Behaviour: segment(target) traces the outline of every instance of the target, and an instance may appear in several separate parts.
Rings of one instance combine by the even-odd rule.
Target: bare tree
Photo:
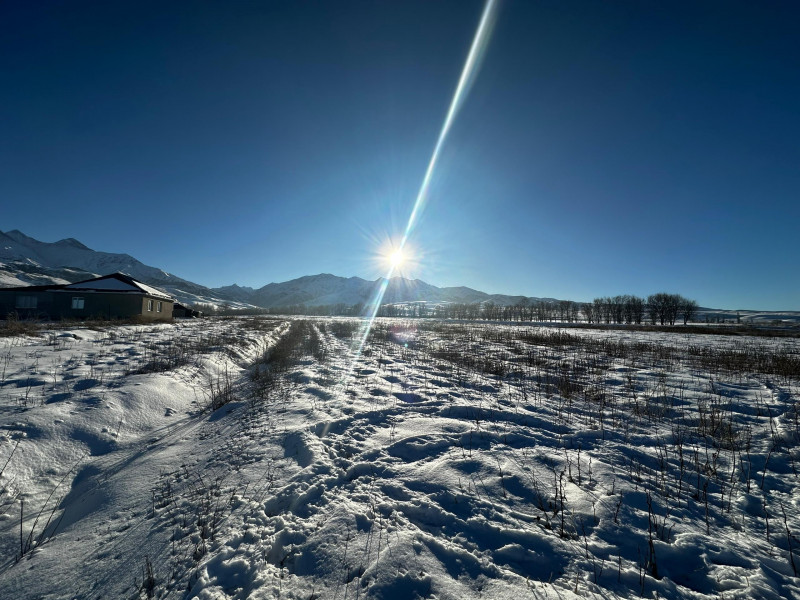
[[[647,302],[647,310],[652,324],[655,326],[660,319],[662,326],[664,323],[663,316],[664,312],[663,305],[663,298],[664,294],[653,294],[648,297]]]
[[[594,319],[594,306],[592,302],[581,303],[581,310],[586,320],[589,324],[593,323]]]
[[[630,304],[630,309],[632,320],[635,324],[641,324],[644,317],[645,307],[645,299],[635,296],[631,296],[629,300]]]
[[[693,320],[696,314],[698,306],[697,302],[694,300],[683,298],[680,299],[682,300],[681,307],[681,311],[683,319],[683,324],[686,325],[688,321]]]
[[[662,325],[674,325],[679,314],[686,310],[686,302],[694,302],[694,308],[689,309],[688,316],[685,317],[685,323],[692,315],[696,307],[696,302],[688,300],[677,294],[657,293],[648,297],[647,303],[648,309],[652,323],[658,322]]]

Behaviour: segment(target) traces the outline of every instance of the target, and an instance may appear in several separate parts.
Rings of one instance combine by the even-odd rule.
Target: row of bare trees
[[[648,309],[651,321],[654,325],[657,321],[662,325],[669,324],[673,326],[679,315],[682,317],[684,325],[696,315],[698,306],[696,301],[688,299],[676,294],[658,293],[648,297]]]
[[[385,317],[432,318],[467,320],[513,321],[606,324],[634,324],[673,325],[681,317],[684,324],[694,319],[697,313],[697,302],[677,294],[657,293],[644,298],[631,295],[621,295],[595,298],[592,302],[577,302],[566,300],[535,300],[523,299],[512,305],[503,305],[492,302],[458,303],[435,304],[422,302],[387,304],[381,306],[376,316]],[[362,303],[351,305],[340,303],[321,306],[308,306],[301,304],[251,311],[257,314],[305,315],[316,316],[366,316],[366,307]],[[243,314],[243,311],[209,310],[205,314]]]
[[[603,297],[595,298],[592,303],[586,303],[582,309],[588,323],[614,323],[641,324],[644,318],[648,302],[643,298],[631,295],[620,295],[612,297]]]
[[[641,324],[649,322],[654,325],[674,325],[680,316],[685,324],[694,319],[698,307],[697,302],[677,294],[659,293],[644,298],[630,295],[597,298],[590,302],[584,303],[565,300],[559,301],[540,300],[534,301],[523,299],[512,305],[500,305],[493,302],[473,303],[451,303],[429,306],[420,303],[383,305],[378,316],[429,317],[465,320],[517,321],[574,323]]]
[[[652,325],[674,325],[677,319],[681,316],[684,325],[696,316],[698,306],[696,300],[688,299],[678,294],[659,293],[651,295],[646,299],[630,295],[622,295],[597,298],[591,303],[583,304],[583,313],[589,323],[612,323],[641,324],[647,317]]]

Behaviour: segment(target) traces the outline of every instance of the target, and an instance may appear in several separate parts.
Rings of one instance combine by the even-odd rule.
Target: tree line
[[[602,324],[632,324],[673,325],[680,319],[684,325],[696,318],[698,305],[696,301],[677,294],[657,293],[644,298],[633,295],[619,295],[611,297],[599,297],[590,302],[535,300],[523,299],[512,305],[501,305],[493,302],[453,303],[434,304],[423,302],[413,302],[381,305],[376,314],[381,317],[430,318],[469,320],[548,322]],[[324,316],[366,316],[367,308],[364,303],[351,304],[338,303],[329,305],[309,306],[298,304],[246,311],[206,306],[200,307],[208,314],[258,314]]]
[[[592,302],[578,302],[566,300],[556,301],[541,300],[529,301],[524,299],[512,305],[499,305],[492,302],[474,303],[452,303],[425,307],[418,304],[406,305],[389,305],[381,307],[379,316],[428,317],[468,320],[516,321],[606,324],[633,324],[674,325],[680,317],[685,325],[696,317],[698,305],[695,300],[688,299],[678,294],[658,293],[644,298],[632,295],[621,295],[595,298]]]
[[[586,303],[583,308],[584,315],[589,323],[595,322],[635,324],[641,324],[646,318],[651,324],[674,325],[678,317],[682,318],[684,326],[696,316],[698,306],[696,301],[677,294],[657,293],[644,298],[630,295],[596,298],[591,304]]]

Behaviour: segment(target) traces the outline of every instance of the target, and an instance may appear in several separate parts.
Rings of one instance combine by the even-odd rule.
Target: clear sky
[[[96,250],[125,253],[203,285],[260,285],[321,272],[375,279],[386,270],[374,257],[382,241],[402,235],[483,10],[481,1],[266,2],[12,1],[0,3],[0,230],[18,229],[45,242],[73,236]],[[502,0],[480,70],[446,140],[425,208],[408,244],[417,259],[408,274],[439,286],[464,285],[488,292],[587,300],[600,295],[676,292],[715,308],[800,309],[800,2]]]

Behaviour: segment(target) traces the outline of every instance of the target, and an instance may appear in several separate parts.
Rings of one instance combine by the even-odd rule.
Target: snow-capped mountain
[[[203,286],[186,280],[160,269],[146,265],[127,254],[109,253],[92,250],[74,238],[67,238],[53,243],[41,242],[17,230],[0,233],[0,287],[69,283],[116,272],[125,273],[144,283],[163,289],[184,303],[201,303],[215,305],[228,304],[237,307],[244,307],[233,298],[214,292]]]
[[[89,273],[106,273],[118,271],[126,273],[140,280],[156,278],[163,280],[178,279],[162,270],[147,266],[127,254],[117,254],[94,251],[73,238],[68,238],[52,243],[41,242],[24,234],[16,229],[5,233],[0,232],[0,261],[6,262],[13,261],[35,266],[50,268],[62,268],[67,267],[76,268]]]
[[[17,230],[0,233],[0,287],[70,283],[116,272],[123,272],[144,283],[163,289],[183,303],[236,309],[257,308],[276,308],[303,305],[308,307],[343,304],[348,306],[370,303],[385,280],[381,278],[373,281],[355,277],[343,277],[327,274],[306,276],[280,283],[270,283],[258,289],[234,284],[216,288],[209,288],[176,276],[161,269],[143,264],[131,255],[94,251],[72,237],[52,243],[41,242]],[[540,298],[486,293],[466,287],[438,287],[419,280],[394,277],[388,283],[382,300],[384,304],[420,302],[437,303],[469,303],[492,302],[498,305],[514,305],[521,301],[557,301],[552,298]],[[800,322],[800,311],[769,312],[749,310],[726,310],[700,307],[697,317],[700,321],[733,323],[740,322]]]
[[[258,289],[234,284],[217,288],[209,288],[183,279],[156,267],[145,265],[130,255],[94,251],[72,237],[52,243],[42,242],[16,230],[0,233],[0,287],[57,283],[67,283],[115,272],[123,272],[145,283],[165,290],[184,303],[202,303],[243,308],[249,306],[269,308],[297,305],[315,306],[340,304],[351,305],[371,302],[383,280],[370,281],[357,277],[346,278],[328,274],[305,276],[285,282],[268,284]],[[383,298],[384,303],[418,302],[423,301],[434,303],[445,302],[473,303],[491,301],[502,305],[513,304],[521,300],[523,296],[492,295],[465,287],[450,287],[440,288],[422,281],[396,277],[389,282]]]
[[[239,300],[263,307],[277,307],[303,304],[307,306],[313,306],[343,304],[349,305],[371,302],[384,280],[380,279],[371,281],[356,277],[345,278],[329,274],[320,274],[307,276],[281,283],[271,283],[261,288],[246,293],[247,288],[230,286],[213,290],[225,293],[236,287]],[[383,303],[395,303],[424,301],[434,303],[448,302],[469,303],[492,301],[497,304],[507,305],[516,303],[526,298],[522,296],[492,295],[465,287],[447,287],[441,288],[416,279],[412,280],[401,277],[395,277],[390,280],[383,297]]]

